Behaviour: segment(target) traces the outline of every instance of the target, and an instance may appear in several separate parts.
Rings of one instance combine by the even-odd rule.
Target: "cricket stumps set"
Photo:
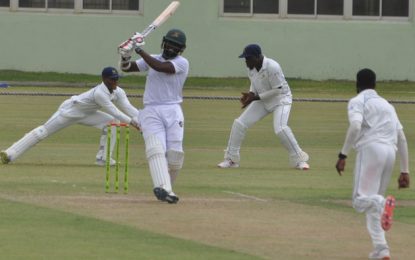
[[[129,156],[129,136],[130,130],[128,124],[120,123],[111,123],[107,125],[108,130],[107,137],[107,147],[110,147],[111,141],[111,134],[114,126],[116,132],[115,163],[116,161],[115,168],[115,174],[114,191],[117,193],[119,189],[120,156],[121,136],[121,128],[123,128],[125,137],[124,147],[125,151],[124,162],[124,183],[123,181],[124,189],[124,193],[128,193],[128,174],[129,168],[128,170]],[[107,193],[110,192],[110,181],[111,167],[110,163],[111,159],[110,149],[107,149],[106,158],[106,181],[105,190]]]

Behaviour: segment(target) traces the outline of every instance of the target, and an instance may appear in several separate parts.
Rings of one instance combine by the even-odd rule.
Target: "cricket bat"
[[[160,15],[146,28],[141,32],[144,38],[146,37],[157,28],[163,24],[166,21],[174,14],[178,7],[179,7],[180,3],[179,1],[172,1]]]
[[[180,4],[180,2],[178,1],[172,1],[158,17],[149,25],[141,32],[141,34],[144,38],[146,37],[157,28],[160,26],[172,16]],[[119,54],[121,49],[132,44],[132,42],[137,39],[135,39],[135,35],[134,35],[119,45],[118,48]]]

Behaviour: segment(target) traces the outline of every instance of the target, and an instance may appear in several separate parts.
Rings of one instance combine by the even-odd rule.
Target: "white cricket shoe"
[[[95,164],[99,166],[106,166],[106,160],[105,160],[101,158],[97,158]],[[114,166],[116,165],[116,161],[115,160],[111,158],[110,161],[110,166]]]
[[[380,246],[376,246],[375,250],[370,253],[369,255],[369,259],[391,260],[390,255],[389,249],[386,245],[382,245]]]
[[[0,159],[3,164],[8,164],[10,161],[10,159],[8,155],[5,151],[1,151],[0,154]]]
[[[239,164],[235,162],[234,162],[230,159],[225,159],[225,160],[217,165],[220,168],[238,168],[239,166]]]
[[[301,162],[297,163],[297,164],[295,168],[301,170],[309,170],[310,167],[308,163],[306,162]]]

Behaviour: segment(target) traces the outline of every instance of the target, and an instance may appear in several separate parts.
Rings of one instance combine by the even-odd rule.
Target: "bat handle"
[[[152,24],[149,26],[143,31],[141,33],[144,38],[146,37],[153,31],[157,28],[155,25]]]

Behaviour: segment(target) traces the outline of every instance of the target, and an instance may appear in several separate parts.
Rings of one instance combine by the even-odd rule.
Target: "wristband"
[[[141,51],[143,51],[140,47],[137,47],[136,46],[135,51],[138,55]]]
[[[341,153],[339,153],[338,156],[339,159],[346,159],[347,157],[348,156]]]
[[[131,62],[121,62],[121,69],[124,70],[129,70],[131,66]]]

